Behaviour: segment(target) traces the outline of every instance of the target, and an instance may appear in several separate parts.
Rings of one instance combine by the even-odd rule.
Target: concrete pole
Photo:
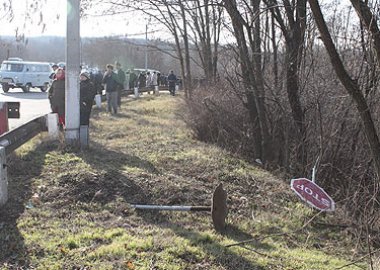
[[[66,86],[66,105],[65,109],[66,113],[65,120],[66,123],[65,128],[65,140],[67,144],[80,147],[80,134],[79,136],[80,127],[79,86],[80,60],[80,18],[79,14],[80,6],[80,0],[67,0],[67,15],[66,50],[66,76],[65,80]]]
[[[147,54],[148,42],[148,24],[146,24],[145,42],[145,71],[147,71],[148,58]]]
[[[0,206],[5,204],[7,202],[8,198],[8,186],[7,173],[6,160],[6,156],[5,147],[1,147],[0,145]]]

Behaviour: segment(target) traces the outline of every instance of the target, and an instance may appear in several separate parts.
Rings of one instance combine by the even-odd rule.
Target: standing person
[[[135,86],[136,88],[137,84],[137,76],[133,71],[132,69],[129,74],[130,78],[129,76],[129,89],[132,89],[133,90]]]
[[[146,87],[150,87],[151,85],[151,75],[149,71],[146,72],[146,78],[145,76],[146,82]]]
[[[121,65],[120,63],[116,61],[115,64],[115,69],[116,67],[115,74],[116,74],[117,90],[118,95],[117,100],[118,107],[120,108],[121,104],[121,97],[122,91],[124,88],[124,84],[126,77],[125,72],[122,70]]]
[[[80,75],[80,125],[84,125],[88,126],[91,112],[93,104],[94,98],[97,92],[95,87],[93,83],[91,82],[89,73],[85,71],[82,71]]]
[[[161,74],[160,76],[160,80],[161,80],[160,84],[164,86],[168,86],[167,81],[167,76],[165,74]]]
[[[53,71],[50,75],[49,77],[52,81],[53,80],[55,79],[55,75],[57,68],[58,70],[58,65],[57,64],[53,64],[52,67]]]
[[[58,119],[60,127],[61,128],[63,128],[65,124],[65,73],[64,69],[60,68],[59,67],[56,71],[54,80],[48,91],[48,95],[51,107],[53,113],[57,113],[58,115]]]
[[[93,83],[97,93],[98,94],[102,95],[102,90],[104,89],[102,83],[103,74],[102,73],[99,69],[92,70],[94,71],[90,73],[91,78],[91,82]]]
[[[177,79],[176,75],[175,75],[173,70],[171,70],[169,75],[168,75],[167,79],[169,86],[169,91],[172,96],[176,95],[175,94],[175,88]]]
[[[155,86],[159,85],[158,84],[158,78],[157,73],[158,72],[154,71],[151,76],[151,87],[154,91],[155,90]]]
[[[140,88],[142,88],[146,87],[146,77],[144,73],[145,72],[140,72],[138,79],[138,87]]]
[[[145,79],[146,77],[146,86],[147,88],[151,88],[151,74],[148,70],[146,74],[146,75]],[[150,91],[146,92],[149,94],[150,94]]]
[[[106,71],[103,77],[102,83],[105,85],[107,104],[107,111],[111,113],[112,114],[117,114],[118,104],[117,105],[118,100],[117,85],[116,76],[117,76],[113,71],[113,65],[109,64],[106,67]]]
[[[159,72],[157,72],[157,85],[160,86],[161,84],[161,73]]]

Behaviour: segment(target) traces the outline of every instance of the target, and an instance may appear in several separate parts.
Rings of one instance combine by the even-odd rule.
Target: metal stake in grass
[[[211,212],[213,223],[215,230],[219,232],[223,232],[225,228],[225,220],[227,216],[228,211],[227,206],[227,194],[223,187],[221,182],[216,188],[213,193],[212,200],[212,206],[180,206],[158,205],[147,205],[133,204],[130,206],[137,209],[148,210],[152,210],[175,211],[191,211],[196,212],[203,211],[207,211]]]

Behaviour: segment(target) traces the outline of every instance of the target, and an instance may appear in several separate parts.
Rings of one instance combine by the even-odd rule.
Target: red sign
[[[331,197],[320,187],[312,181],[305,178],[301,178],[297,179],[291,179],[291,188],[302,200],[306,202],[311,206],[317,209],[324,211],[335,211],[335,203]]]
[[[0,102],[0,135],[8,131],[8,116],[7,103],[5,102]]]

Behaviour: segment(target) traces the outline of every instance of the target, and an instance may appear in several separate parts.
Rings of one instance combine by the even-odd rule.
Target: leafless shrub
[[[245,153],[248,157],[251,150],[250,145],[252,141],[250,134],[252,132],[247,119],[247,110],[233,92],[227,83],[218,83],[220,84],[195,89],[193,99],[187,101],[188,105],[188,113],[186,121],[195,133],[195,136],[201,140],[214,143],[219,145],[234,152]]]
[[[271,140],[273,144],[273,153],[271,161],[266,167],[271,168],[281,168],[288,172],[289,178],[296,177],[304,177],[311,178],[311,170],[316,164],[317,172],[317,183],[323,187],[334,199],[337,203],[339,208],[345,209],[345,215],[341,218],[363,244],[367,242],[369,233],[371,244],[377,246],[380,242],[380,237],[375,233],[380,229],[379,200],[379,190],[372,164],[370,152],[357,111],[352,101],[335,76],[331,66],[326,66],[327,57],[322,50],[312,58],[306,59],[305,66],[310,67],[310,73],[304,79],[301,95],[302,102],[305,109],[306,140],[307,161],[304,175],[300,175],[296,158],[297,150],[300,145],[293,135],[297,130],[292,120],[286,94],[282,87],[278,88],[273,87],[273,78],[269,71],[266,75],[266,102]],[[198,138],[204,141],[215,143],[249,159],[254,157],[253,148],[254,140],[252,134],[256,131],[251,124],[243,96],[244,86],[239,83],[239,74],[227,73],[216,85],[195,89],[193,99],[188,102],[189,112],[187,122],[191,127]],[[375,116],[380,114],[375,101],[379,100],[378,85],[373,83],[367,97]],[[346,51],[348,61],[361,61],[354,55]],[[373,76],[365,81],[378,81]],[[352,65],[352,69],[357,69],[358,65]]]

